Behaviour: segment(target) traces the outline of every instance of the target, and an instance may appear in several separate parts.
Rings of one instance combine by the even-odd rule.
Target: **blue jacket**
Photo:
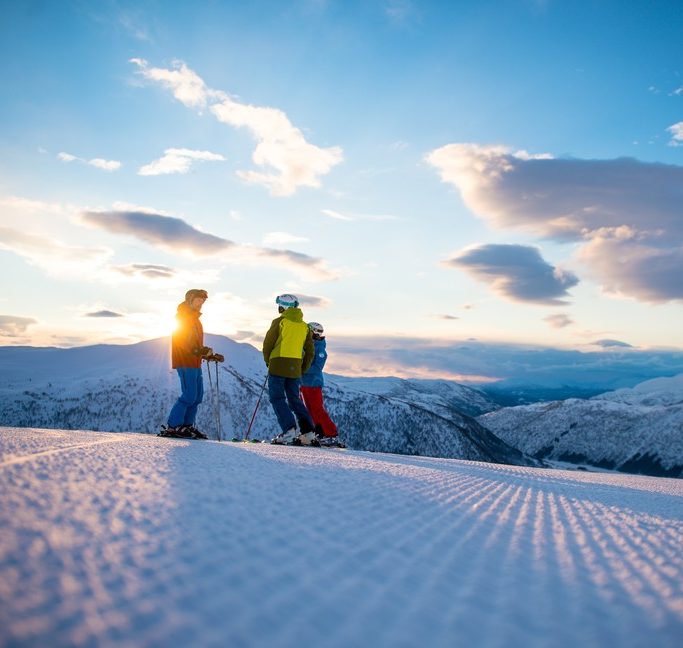
[[[325,338],[314,340],[314,358],[312,363],[307,372],[302,375],[302,385],[308,387],[324,387],[323,369],[327,359],[326,344]]]

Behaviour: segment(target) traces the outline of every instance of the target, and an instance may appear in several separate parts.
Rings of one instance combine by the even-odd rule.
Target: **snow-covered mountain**
[[[346,389],[376,394],[420,405],[440,414],[447,415],[454,410],[472,416],[478,416],[499,408],[495,401],[482,391],[453,382],[442,380],[412,379],[403,379],[395,377],[369,378],[355,378],[339,376],[331,376],[327,384],[335,384]]]
[[[158,432],[178,394],[177,376],[170,368],[168,338],[163,338],[130,345],[101,345],[68,349],[0,347],[0,425],[112,431]],[[441,381],[404,381],[396,379],[358,379],[331,377],[326,388],[326,403],[340,430],[340,435],[350,447],[375,451],[466,459],[525,465],[538,463],[503,442],[461,410],[477,413],[492,409],[496,406],[477,390]],[[227,358],[218,371],[222,438],[244,437],[266,375],[261,353],[250,345],[240,344],[221,336],[207,336],[207,343]],[[216,389],[215,364],[209,376],[204,368],[205,399],[198,416],[198,426],[214,437],[218,427],[217,411],[212,402]],[[265,392],[250,435],[257,440],[270,438],[279,430]]]
[[[631,472],[678,477],[683,476],[683,374],[674,377],[649,380],[631,388],[605,393],[587,400],[571,399],[502,409],[479,417],[479,421],[507,443],[536,458],[585,463],[596,466]]]

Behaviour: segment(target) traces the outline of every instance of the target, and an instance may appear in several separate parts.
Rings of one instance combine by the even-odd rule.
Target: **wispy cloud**
[[[12,210],[17,210],[24,214],[38,214],[43,213],[47,214],[64,215],[71,210],[59,203],[50,203],[43,201],[17,196],[0,196],[0,205],[8,208]]]
[[[234,247],[234,243],[225,239],[202,232],[179,218],[139,211],[85,211],[80,215],[84,223],[103,229],[111,233],[132,236],[152,245],[157,245],[173,251],[188,252],[197,256],[209,256],[224,252]]]
[[[122,266],[113,266],[114,270],[126,276],[133,277],[142,277],[148,279],[169,279],[176,276],[177,271],[169,266],[153,264],[145,264],[133,263]]]
[[[84,314],[84,317],[93,318],[119,318],[124,316],[119,313],[109,310],[103,309],[105,310],[100,310],[94,311]]]
[[[353,221],[353,218],[345,215],[333,210],[328,209],[324,209],[320,212],[330,218],[338,220],[347,221]]]
[[[270,232],[265,235],[263,239],[263,245],[284,245],[292,243],[309,241],[309,239],[307,238],[285,232],[276,231],[278,232]]]
[[[37,320],[27,317],[7,315],[0,315],[0,336],[9,337],[16,337],[24,334],[30,325],[37,324]]]
[[[548,323],[550,327],[557,329],[561,329],[574,324],[574,321],[569,315],[562,313],[548,315],[542,319]]]
[[[90,276],[106,262],[113,254],[110,249],[98,247],[89,247],[67,245],[58,240],[31,234],[8,227],[0,227],[0,248],[11,251],[25,259],[30,264],[44,269],[50,274],[56,276],[70,276],[85,277]]]
[[[373,221],[378,221],[397,220],[397,216],[387,215],[361,214],[354,213],[352,214],[345,214],[335,210],[327,209],[322,209],[321,213],[328,217],[336,220],[349,221],[360,221],[364,220]]]
[[[577,277],[570,272],[564,271],[547,263],[542,257],[538,249],[531,246],[490,244],[470,247],[459,252],[446,261],[444,265],[462,269],[476,279],[485,282],[499,295],[512,301],[554,305],[561,305],[565,303],[561,298],[568,296],[567,290],[578,283]]]
[[[138,40],[149,43],[151,43],[152,39],[147,28],[138,12],[133,13],[129,10],[120,12],[118,19],[120,26],[130,35]]]
[[[207,109],[221,122],[236,128],[247,128],[258,143],[252,155],[253,164],[273,171],[240,170],[236,174],[245,181],[267,187],[273,195],[282,196],[292,195],[301,186],[320,187],[320,178],[343,160],[342,148],[338,147],[321,148],[307,142],[300,129],[294,126],[284,112],[276,108],[250,105],[240,102],[229,96],[226,92],[209,88],[202,78],[180,61],[175,62],[172,69],[150,67],[145,59],[135,58],[130,61],[138,66],[139,71],[146,79],[157,82],[171,90],[175,98],[188,107],[200,110]]]
[[[197,257],[215,257],[220,254],[220,260],[227,263],[242,263],[258,265],[265,262],[290,269],[313,281],[331,280],[340,277],[340,272],[329,268],[324,260],[294,251],[243,245],[199,230],[180,218],[137,210],[120,210],[116,211],[86,211],[81,214],[82,222],[114,234],[132,236],[151,245],[160,247],[174,253],[182,253]]]
[[[193,162],[200,161],[226,161],[222,155],[207,151],[195,150],[183,148],[170,148],[165,150],[164,156],[145,165],[139,169],[138,174],[146,176],[153,175],[161,175],[178,173],[183,174],[188,172]]]
[[[538,237],[579,244],[578,258],[606,291],[652,302],[660,302],[683,299],[683,284],[676,279],[683,274],[683,221],[680,216],[683,167],[679,166],[643,162],[628,158],[604,160],[553,159],[547,155],[532,155],[498,146],[481,146],[474,144],[451,144],[431,152],[425,159],[436,168],[444,181],[458,188],[466,205],[496,229],[513,228],[523,230]]]
[[[608,349],[611,348],[635,348],[630,344],[619,340],[611,339],[601,339],[592,343],[593,345]]]
[[[650,378],[683,373],[683,352],[677,351],[638,349],[615,345],[597,347],[593,344],[576,349],[559,349],[536,345],[483,342],[471,339],[458,341],[400,336],[338,336],[334,337],[335,353],[330,355],[328,363],[330,372],[363,375],[391,375],[407,377],[424,377],[453,374],[455,367],[461,376],[450,375],[452,379],[462,382],[482,383],[494,380],[508,381],[512,383],[554,387],[569,385],[593,386],[608,389],[634,385]]]
[[[108,160],[101,158],[94,158],[89,160],[75,156],[65,152],[60,152],[57,156],[61,161],[69,163],[75,161],[107,171],[115,171],[122,167],[121,162],[113,160]]]
[[[412,0],[385,0],[384,5],[384,11],[386,15],[393,23],[400,24],[404,24],[410,21],[420,20],[421,16],[415,4]]]
[[[307,306],[313,308],[328,308],[332,302],[327,298],[302,294],[300,292],[296,292],[296,295],[300,302],[303,306]]]

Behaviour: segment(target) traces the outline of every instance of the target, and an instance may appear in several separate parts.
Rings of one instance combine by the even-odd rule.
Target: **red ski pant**
[[[323,404],[323,396],[321,387],[310,387],[302,386],[300,390],[302,398],[317,428],[319,425],[326,437],[333,437],[337,436],[337,427],[330,417]]]

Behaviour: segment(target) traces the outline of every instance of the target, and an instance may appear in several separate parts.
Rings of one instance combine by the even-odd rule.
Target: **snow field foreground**
[[[578,646],[681,646],[683,622],[683,481],[627,475],[556,471],[461,461],[347,451],[163,439],[139,434],[0,428],[0,645],[83,646]]]

